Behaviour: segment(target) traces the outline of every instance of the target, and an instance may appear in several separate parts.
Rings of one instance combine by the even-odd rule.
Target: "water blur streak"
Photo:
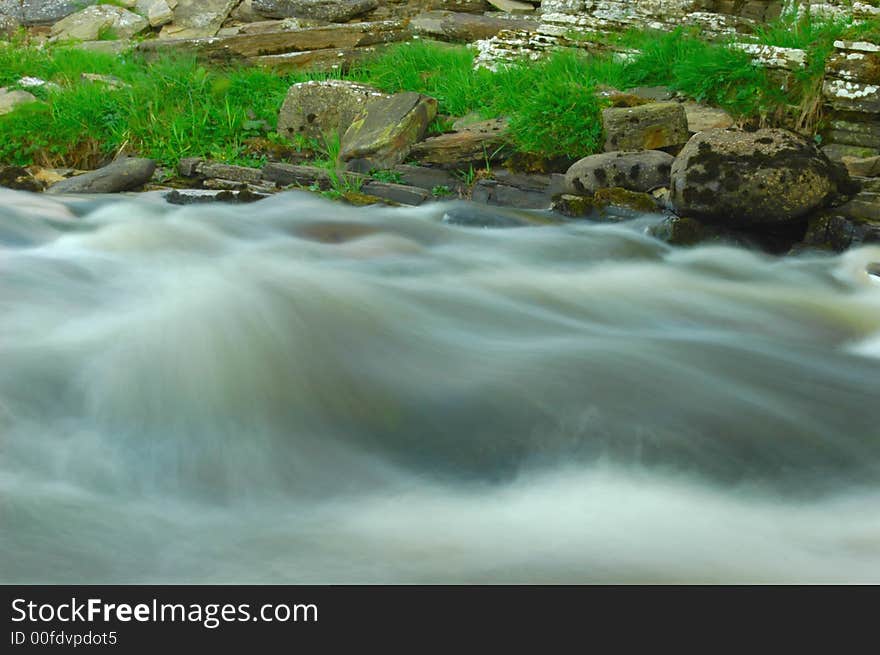
[[[874,275],[880,248],[782,258],[730,247],[672,248],[646,235],[647,217],[611,226],[584,221],[486,230],[478,225],[519,224],[522,215],[463,203],[414,208],[348,208],[305,193],[285,193],[249,206],[170,206],[157,195],[49,199],[4,190],[0,196],[0,581],[8,583],[253,582],[880,582],[880,288]]]

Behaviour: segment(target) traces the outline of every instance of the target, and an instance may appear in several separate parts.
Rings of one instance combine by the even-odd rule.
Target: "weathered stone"
[[[880,224],[880,194],[876,191],[862,191],[849,201],[835,208],[831,211],[857,223],[873,223]]]
[[[825,138],[834,143],[850,145],[861,147],[880,148],[880,123],[869,116],[865,116],[863,120],[845,120],[839,117],[833,117],[828,123],[824,134]]]
[[[22,105],[33,103],[39,100],[31,93],[21,90],[14,90],[10,91],[4,87],[0,87],[0,115],[8,114],[18,107]]]
[[[880,243],[880,223],[860,222],[849,218],[835,211],[829,211],[810,218],[805,238],[796,250],[811,249],[829,250],[836,252],[841,252],[851,247],[866,243]]]
[[[535,9],[533,5],[529,3],[516,0],[487,0],[491,5],[504,12],[514,14],[518,14],[533,13]]]
[[[131,49],[131,42],[122,40],[115,40],[109,41],[106,40],[102,41],[87,41],[75,43],[65,47],[70,47],[79,50],[90,52],[94,52],[112,55],[118,55],[126,52]]]
[[[880,84],[868,84],[839,79],[829,78],[823,84],[823,94],[831,107],[836,110],[875,113],[880,111]]]
[[[172,9],[166,0],[137,0],[135,7],[137,12],[146,18],[151,26],[156,27],[162,26],[171,22],[174,16]]]
[[[410,23],[414,31],[418,34],[444,41],[469,43],[481,39],[487,39],[497,34],[503,30],[516,29],[527,29],[529,24],[521,19],[509,17],[502,17],[445,11],[432,11],[416,16]]]
[[[263,20],[263,15],[257,12],[253,5],[254,0],[243,0],[230,12],[230,17],[231,19],[245,23],[253,23]]]
[[[491,5],[485,0],[418,0],[418,2],[412,2],[408,4],[422,5],[427,10],[445,10],[462,13],[467,13],[482,14],[491,9]]]
[[[13,17],[24,25],[46,25],[54,23],[90,5],[96,4],[97,0],[0,0],[0,13],[6,14]]]
[[[280,187],[296,186],[301,187],[310,187],[315,186],[321,189],[326,189],[331,187],[331,174],[327,169],[319,167],[281,163],[267,163],[262,170],[262,177],[264,181],[274,183]],[[366,182],[368,177],[354,173],[338,171],[334,174],[339,178],[343,177],[354,182]]]
[[[130,158],[124,158],[117,160],[102,168],[58,182],[47,189],[46,193],[111,193],[132,190],[142,186],[149,181],[156,167],[156,162],[150,159]]]
[[[145,18],[123,8],[111,5],[90,6],[59,21],[52,26],[51,36],[57,40],[75,39],[85,41],[97,40],[105,33],[109,33],[119,39],[127,39],[143,31],[149,27],[149,23]]]
[[[333,22],[345,22],[365,14],[377,8],[378,4],[377,0],[253,0],[252,5],[255,12],[264,16],[272,18],[286,18],[290,17],[303,18]]]
[[[413,92],[404,92],[385,98],[379,98],[367,104],[342,137],[340,152],[340,161],[366,160],[372,168],[386,169],[402,162],[408,154],[413,145],[423,137],[428,125],[436,117],[438,103],[436,99]]]
[[[347,49],[401,41],[412,35],[402,21],[381,21],[370,23],[355,23],[255,34],[239,34],[227,37],[184,39],[156,39],[144,41],[137,46],[138,51],[146,53],[192,53],[210,60],[224,61],[327,49]]]
[[[321,139],[330,134],[337,134],[341,137],[367,106],[376,100],[389,97],[373,87],[357,83],[339,80],[300,82],[290,87],[279,114],[278,131],[281,136],[291,138],[297,135],[315,139]]]
[[[844,157],[864,158],[877,156],[880,155],[880,149],[836,143],[831,143],[822,147],[822,151],[833,161],[837,161],[842,162]]]
[[[876,177],[880,176],[880,156],[874,156],[863,158],[848,156],[843,156],[842,162],[851,176],[858,177]]]
[[[733,118],[723,109],[711,107],[691,102],[687,102],[683,104],[686,115],[688,129],[691,133],[695,133],[710,129],[722,129],[734,126],[735,122]]]
[[[180,205],[201,204],[219,202],[234,204],[247,203],[255,202],[269,196],[268,195],[255,193],[248,190],[231,191],[227,190],[215,191],[217,190],[189,190],[183,191],[173,190],[165,195],[165,199],[169,204]]]
[[[827,76],[861,83],[880,84],[880,53],[876,52],[837,51],[831,54],[827,60],[825,68]]]
[[[679,103],[652,103],[632,108],[611,108],[603,110],[602,115],[606,138],[605,151],[630,150],[647,150],[680,145],[686,142],[689,135],[685,109]]]
[[[365,194],[391,201],[398,204],[416,206],[421,204],[431,198],[431,194],[428,190],[418,187],[386,182],[371,180],[361,186],[361,191]]]
[[[586,196],[574,194],[563,194],[554,199],[551,208],[555,212],[570,218],[582,218],[590,216],[598,209],[594,206],[592,196]]]
[[[456,132],[444,134],[429,138],[415,145],[411,152],[411,159],[420,163],[452,168],[466,167],[470,164],[482,164],[490,162],[503,156],[506,143],[507,122],[503,119],[494,119],[474,124]]]
[[[653,237],[675,246],[690,246],[707,243],[722,243],[742,245],[749,245],[741,237],[725,230],[717,225],[706,224],[692,218],[677,216],[669,216],[662,221],[650,227],[648,233]]]
[[[672,164],[671,200],[677,214],[723,223],[729,226],[764,225],[790,221],[801,217],[825,203],[846,183],[846,173],[830,162],[812,141],[785,130],[765,129],[753,133],[716,129],[697,133],[688,143]]]
[[[654,150],[647,151],[611,152],[589,156],[578,161],[569,168],[565,177],[566,192],[576,194],[591,194],[602,188],[618,187],[634,191],[647,192],[655,188],[669,186],[671,167],[675,158],[667,153]]]
[[[431,191],[440,187],[444,187],[451,191],[455,191],[459,186],[459,181],[446,170],[412,165],[400,164],[391,169],[400,176],[400,181],[404,184],[417,187]]]
[[[251,58],[249,61],[255,65],[271,69],[278,73],[285,73],[293,71],[306,70],[310,72],[349,70],[353,65],[375,56],[388,46],[384,44],[379,45],[345,49],[326,49],[270,55]]]
[[[624,93],[642,98],[648,100],[656,102],[663,102],[672,100],[675,94],[669,87],[663,86],[642,86],[638,87],[634,87],[624,90]]]
[[[746,43],[735,43],[730,46],[750,55],[754,63],[765,68],[792,71],[801,70],[806,66],[807,58],[807,53],[801,49],[780,47],[760,44]]]
[[[262,180],[262,173],[261,169],[232,165],[195,158],[183,158],[178,165],[178,172],[185,177],[196,177],[204,179],[214,178],[239,183],[247,183],[256,184]]]
[[[164,26],[160,34],[162,38],[187,39],[215,36],[235,5],[237,0],[177,0],[177,6],[173,8],[173,22]]]
[[[557,186],[552,176],[541,174],[521,174],[501,170],[493,172],[493,177],[480,179],[475,184],[470,195],[473,201],[492,205],[530,209],[547,209],[551,207],[553,196],[562,192],[562,188]]]

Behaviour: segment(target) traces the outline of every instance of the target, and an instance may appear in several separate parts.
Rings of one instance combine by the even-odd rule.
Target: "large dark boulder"
[[[676,214],[724,224],[730,227],[764,226],[788,222],[801,218],[828,202],[851,183],[843,167],[833,163],[820,151],[813,141],[791,132],[779,129],[765,129],[750,133],[731,129],[712,129],[694,135],[675,159],[671,173],[670,198]]]

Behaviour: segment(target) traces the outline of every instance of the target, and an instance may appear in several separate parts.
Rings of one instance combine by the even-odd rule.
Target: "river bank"
[[[876,19],[869,5],[813,12],[767,4],[758,17],[712,7],[715,28],[697,33],[680,25],[705,25],[707,6],[650,8],[648,3],[628,3],[616,22],[596,23],[596,11],[547,3],[530,12],[509,14],[477,2],[452,12],[413,3],[324,3],[354,11],[333,16],[276,16],[279,10],[219,2],[215,21],[200,28],[189,26],[185,4],[153,25],[141,6],[82,8],[48,26],[10,32],[10,42],[1,49],[3,85],[18,107],[0,118],[2,184],[40,192],[58,183],[57,191],[165,189],[173,202],[253,201],[283,189],[306,188],[346,202],[414,205],[452,198],[520,208],[550,208],[572,219],[615,220],[642,212],[666,213],[668,220],[654,235],[680,245],[709,241],[757,244],[776,253],[811,249],[840,250],[877,239],[880,202],[873,176],[880,172],[880,150],[872,150],[875,115],[871,93]],[[707,130],[738,128],[746,134],[769,126],[805,135],[795,150],[811,153],[808,175],[781,160],[767,168],[766,155],[723,154],[729,171],[743,171],[743,177],[710,172],[712,208],[683,199],[694,192],[684,180],[706,174],[704,161],[683,171],[677,192],[673,178],[674,161],[691,138]],[[96,188],[79,174],[121,157],[149,158],[140,176]],[[642,172],[603,182],[620,169],[590,155],[638,151],[634,164]],[[782,192],[797,199],[813,188],[825,190],[793,209],[761,200]],[[721,202],[721,184],[745,189],[740,204]],[[765,215],[744,221],[737,215],[757,199]],[[516,59],[509,47],[523,31],[528,35]],[[363,100],[380,101],[367,117],[359,116]],[[357,119],[368,124],[365,133],[348,135]],[[138,30],[113,29],[123,17]],[[780,132],[754,138],[788,139]]]

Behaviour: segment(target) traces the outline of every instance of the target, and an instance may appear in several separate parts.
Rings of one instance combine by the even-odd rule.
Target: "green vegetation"
[[[746,52],[724,43],[710,43],[683,29],[669,33],[635,32],[603,37],[608,44],[632,54],[589,55],[578,49],[561,50],[540,61],[515,63],[496,72],[473,69],[473,49],[416,41],[399,45],[346,74],[347,78],[372,84],[388,92],[411,89],[438,98],[441,114],[429,128],[430,134],[449,130],[456,116],[508,117],[511,137],[519,151],[545,157],[578,157],[598,150],[602,142],[600,112],[608,101],[595,94],[599,85],[621,89],[644,85],[663,85],[699,101],[723,107],[744,123],[789,126],[809,132],[820,118],[820,95],[824,62],[836,38],[880,38],[880,24],[817,19],[808,15],[787,15],[757,31],[754,42],[806,50],[808,66],[790,75],[757,67]],[[136,152],[172,166],[182,157],[201,156],[244,165],[260,165],[265,157],[251,142],[281,143],[274,131],[278,112],[290,84],[327,75],[298,73],[282,75],[256,68],[209,67],[186,55],[147,61],[134,55],[114,56],[58,46],[38,49],[19,41],[0,45],[0,86],[14,87],[23,76],[39,77],[54,84],[28,89],[45,102],[26,106],[0,118],[0,163],[87,167],[98,165],[117,152]],[[294,146],[323,153],[319,158],[328,169],[335,168],[334,144],[299,143]],[[118,89],[80,79],[83,72],[117,76],[126,86]],[[467,181],[479,173],[473,170],[460,174]],[[343,191],[347,180],[337,180],[333,187]]]

